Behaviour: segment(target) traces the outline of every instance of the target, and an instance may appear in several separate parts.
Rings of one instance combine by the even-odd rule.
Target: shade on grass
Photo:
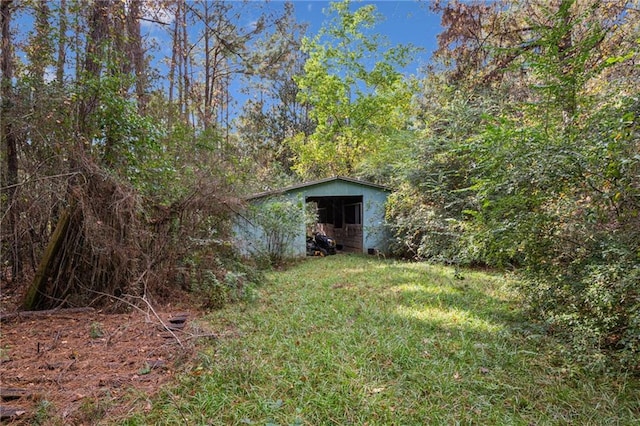
[[[563,364],[556,343],[523,318],[506,277],[479,272],[465,271],[463,280],[456,279],[452,269],[420,263],[405,263],[368,257],[343,255],[309,259],[283,271],[270,273],[257,302],[229,306],[206,317],[225,337],[202,350],[198,364],[183,375],[180,385],[157,398],[150,413],[134,415],[127,424],[226,424],[328,425],[517,424],[633,424],[640,419],[640,407],[638,379],[589,376]]]

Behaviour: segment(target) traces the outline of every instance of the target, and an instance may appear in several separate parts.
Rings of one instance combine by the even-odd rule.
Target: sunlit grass
[[[342,256],[309,259],[283,272],[270,273],[257,302],[233,306],[211,313],[207,319],[224,337],[212,345],[203,347],[197,365],[182,376],[180,384],[155,400],[151,412],[137,414],[125,424],[228,424],[327,425],[518,424],[633,424],[640,420],[639,381],[627,378],[590,377],[563,364],[555,343],[523,318],[506,277],[472,271],[463,271],[464,279],[456,279],[452,269],[420,263],[404,263],[370,257]]]

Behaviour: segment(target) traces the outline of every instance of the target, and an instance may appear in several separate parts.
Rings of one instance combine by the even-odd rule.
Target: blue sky
[[[403,72],[410,74],[416,74],[418,69],[426,64],[437,45],[436,35],[440,32],[440,17],[429,10],[429,0],[415,1],[406,0],[402,1],[394,0],[362,1],[352,0],[352,11],[365,5],[374,4],[379,14],[383,16],[383,21],[376,25],[375,30],[387,38],[391,45],[406,44],[410,43],[423,49],[422,53],[416,56],[415,60]],[[314,36],[329,18],[324,12],[328,9],[331,2],[327,0],[293,0],[294,7],[297,20],[308,24],[307,36]],[[143,21],[143,31],[155,41],[160,49],[160,54],[170,58],[171,50],[171,45],[166,42],[172,17],[168,15],[158,19],[168,22],[164,28],[155,24]],[[273,0],[269,3],[262,0],[256,0],[248,5],[239,6],[243,11],[244,25],[251,26],[265,9],[272,9],[276,11],[282,11],[284,0]],[[194,33],[200,31],[199,27],[189,29]]]
[[[376,30],[387,37],[392,45],[409,43],[424,48],[423,54],[419,55],[406,71],[412,74],[416,72],[417,68],[426,64],[437,45],[436,35],[440,32],[440,17],[429,10],[427,1],[399,1],[391,0],[381,1],[354,1],[352,5],[353,10],[367,4],[375,5],[379,13],[384,16],[384,21],[376,26]],[[295,11],[299,21],[309,23],[308,35],[313,35],[320,29],[327,16],[323,13],[323,9],[327,9],[331,2],[323,0],[294,0]]]
[[[352,0],[352,9],[354,10],[366,4],[371,4],[375,5],[379,13],[384,16],[384,21],[375,26],[377,31],[387,37],[392,45],[411,43],[425,49],[405,71],[414,74],[419,66],[426,64],[436,47],[436,37],[440,30],[440,17],[428,9],[429,0],[415,1],[406,0],[402,1],[394,0],[362,1]],[[309,24],[307,35],[311,36],[315,35],[327,19],[327,15],[322,12],[329,7],[330,1],[324,0],[293,0],[296,16],[299,22],[305,22]],[[165,28],[143,20],[143,33],[158,44],[160,54],[170,55],[171,46],[166,41],[168,32],[171,28],[171,15],[160,16],[159,20],[166,21]],[[27,14],[18,14],[14,25],[20,27],[31,28],[33,24],[33,17]],[[276,8],[281,10],[283,0],[274,0],[270,3]],[[268,4],[263,0],[256,0],[255,3],[264,3],[260,6]],[[24,52],[17,51],[20,56],[24,56]],[[26,37],[26,31],[21,37]],[[247,11],[251,15],[250,7]]]
[[[423,49],[409,66],[402,70],[405,74],[418,74],[420,68],[427,64],[437,44],[436,37],[440,30],[440,17],[430,11],[428,6],[429,0],[415,1],[382,0],[374,1],[362,1],[352,0],[352,11],[367,4],[373,4],[383,19],[375,28],[376,32],[384,36],[391,45],[412,44]],[[156,9],[155,18],[166,24],[160,25],[147,21],[142,21],[144,37],[149,41],[155,43],[155,47],[148,51],[152,64],[158,67],[161,73],[166,70],[166,61],[171,55],[171,43],[168,42],[169,34],[172,29],[172,17],[170,13],[164,14],[164,8]],[[307,35],[313,37],[330,18],[323,12],[329,8],[330,0],[293,0],[297,21],[308,23]],[[263,0],[257,0],[242,7],[246,25],[250,25],[259,14],[261,9],[272,7],[276,10],[282,10],[284,0],[274,0],[268,3]],[[22,29],[20,36],[16,38],[16,42],[25,42],[33,23],[31,14],[19,13],[14,25]],[[234,93],[236,100],[242,103],[244,96],[239,93]],[[189,28],[193,33],[190,37],[197,38],[198,28]],[[54,79],[54,68],[49,70],[50,78]],[[24,58],[24,52],[18,49],[17,54]],[[71,59],[73,52],[69,50],[67,59]]]

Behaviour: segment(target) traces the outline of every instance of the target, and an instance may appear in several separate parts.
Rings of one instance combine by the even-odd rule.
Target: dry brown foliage
[[[139,191],[127,182],[110,173],[86,156],[79,156],[75,160],[74,172],[68,175],[64,185],[51,185],[51,194],[46,186],[33,183],[35,198],[24,197],[32,203],[36,203],[38,198],[56,200],[52,209],[50,203],[44,211],[32,204],[28,210],[34,213],[35,223],[39,223],[39,245],[30,240],[30,250],[33,254],[31,274],[26,273],[16,285],[25,286],[32,274],[44,276],[40,285],[33,281],[39,290],[35,303],[27,307],[31,309],[50,309],[58,307],[94,306],[120,310],[130,304],[136,304],[142,298],[153,303],[187,289],[184,283],[176,284],[181,262],[189,252],[208,238],[213,222],[220,239],[229,235],[228,219],[239,203],[234,198],[219,196],[228,190],[214,179],[201,178],[191,190],[168,205],[141,195]],[[50,237],[65,212],[71,217],[58,249],[52,249]],[[34,226],[26,220],[21,226]]]

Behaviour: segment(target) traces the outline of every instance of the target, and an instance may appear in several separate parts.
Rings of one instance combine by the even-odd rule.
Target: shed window
[[[353,224],[360,225],[362,222],[362,203],[356,203],[344,205],[344,222],[347,224]]]

